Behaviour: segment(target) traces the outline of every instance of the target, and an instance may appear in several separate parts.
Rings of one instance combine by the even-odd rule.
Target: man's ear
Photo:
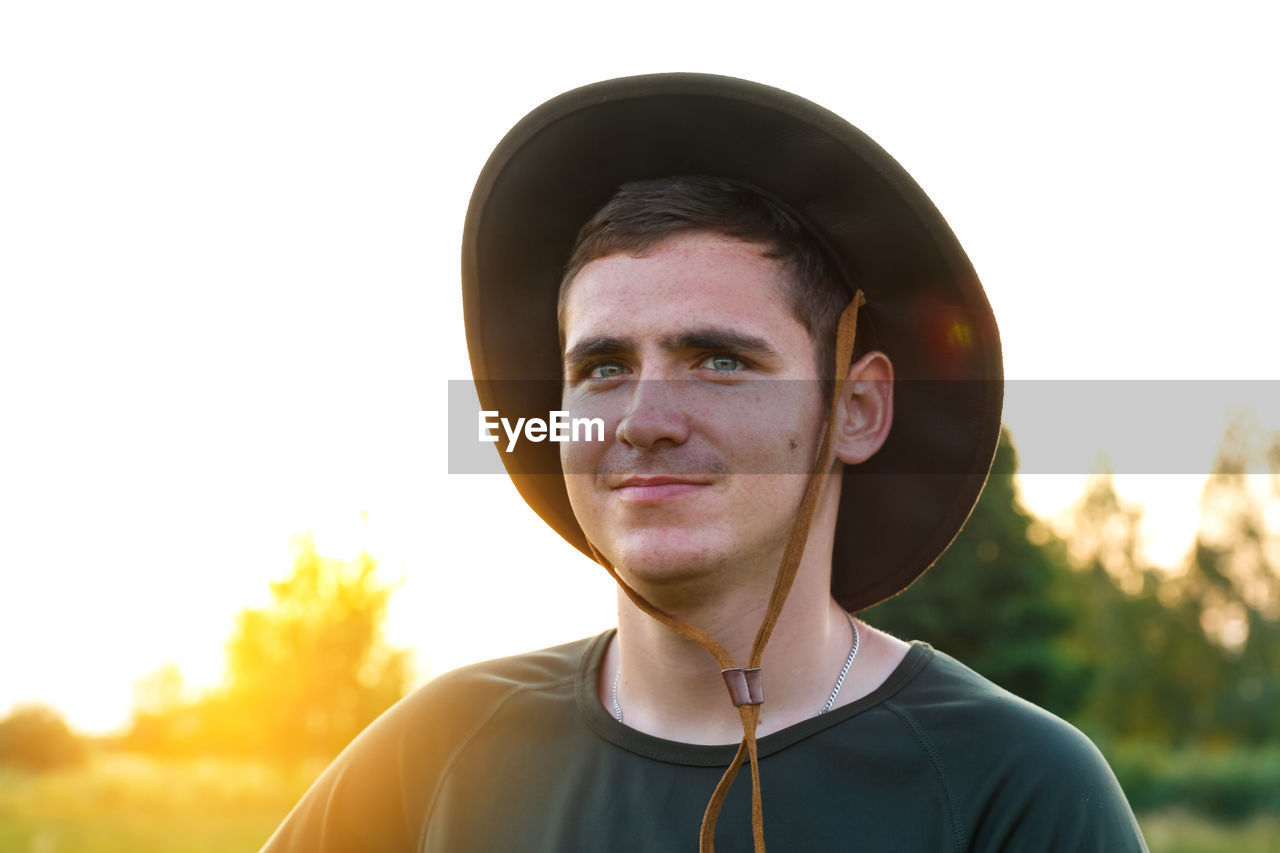
[[[885,354],[875,351],[866,354],[850,367],[835,414],[835,430],[833,434],[833,451],[836,458],[847,464],[859,464],[870,458],[880,449],[887,437],[893,420],[893,365]]]

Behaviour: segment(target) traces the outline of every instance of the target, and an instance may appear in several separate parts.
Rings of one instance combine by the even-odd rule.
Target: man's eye
[[[741,359],[733,356],[721,354],[709,356],[702,361],[701,366],[708,369],[719,372],[731,372],[744,369],[745,365]]]
[[[590,368],[587,374],[587,378],[594,379],[611,379],[625,374],[629,372],[623,365],[616,363],[601,363]]]

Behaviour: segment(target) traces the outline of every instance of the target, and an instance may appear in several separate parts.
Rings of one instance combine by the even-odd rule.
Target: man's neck
[[[733,743],[741,738],[742,731],[738,713],[731,702],[718,665],[700,646],[677,636],[626,602],[620,608],[634,612],[620,618],[619,633],[607,656],[601,677],[609,694],[607,706],[612,708],[613,677],[619,676],[617,697],[627,725],[662,738],[690,743]],[[833,619],[818,619],[820,630],[806,632],[815,638],[802,644],[788,625],[780,625],[765,652],[762,665],[766,702],[762,709],[760,735],[785,727],[813,715],[822,706],[849,648],[850,628],[844,616],[842,626]],[[734,637],[712,634],[745,666],[754,631],[750,636],[737,633]],[[840,658],[833,666],[821,665]]]
[[[617,677],[617,699],[625,725],[665,739],[698,744],[736,743],[743,736],[739,714],[731,702],[717,662],[698,644],[681,637],[640,610],[619,591],[619,631],[606,653],[597,685],[602,703],[613,714],[614,684]],[[807,554],[763,656],[762,669],[765,696],[758,732],[761,737],[817,715],[824,708],[851,650],[852,634],[849,617],[829,595],[829,564],[811,563]],[[672,615],[707,632],[720,643],[740,666],[746,666],[755,636],[767,608],[767,594],[745,592],[738,596],[728,595]],[[871,692],[885,680],[906,653],[907,644],[861,625],[860,650],[833,707],[838,707]]]

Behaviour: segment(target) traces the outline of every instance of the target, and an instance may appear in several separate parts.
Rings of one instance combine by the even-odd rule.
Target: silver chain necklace
[[[852,614],[847,614],[852,628],[852,646],[836,681],[832,692],[825,705],[819,713],[824,714],[830,711],[834,704],[857,654],[859,647],[860,635],[857,623]],[[616,718],[619,723],[623,722],[623,712],[618,701],[618,688],[620,677],[620,667],[616,670],[611,689],[611,704]]]
[[[853,635],[851,649],[838,677],[829,698],[820,713],[827,713],[833,706],[856,656],[859,646],[860,635],[857,623],[852,614],[847,614],[852,630]]]

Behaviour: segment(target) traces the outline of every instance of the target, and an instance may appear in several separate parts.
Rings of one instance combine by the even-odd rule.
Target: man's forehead
[[[785,300],[784,272],[780,263],[766,255],[766,246],[708,232],[688,232],[670,236],[638,253],[614,252],[586,264],[568,285],[563,319],[566,343],[570,343],[580,326],[624,324],[641,316],[664,322],[671,327],[663,331],[673,334],[705,326],[710,318],[719,317],[735,326],[752,319],[770,323],[776,315],[789,313]]]

